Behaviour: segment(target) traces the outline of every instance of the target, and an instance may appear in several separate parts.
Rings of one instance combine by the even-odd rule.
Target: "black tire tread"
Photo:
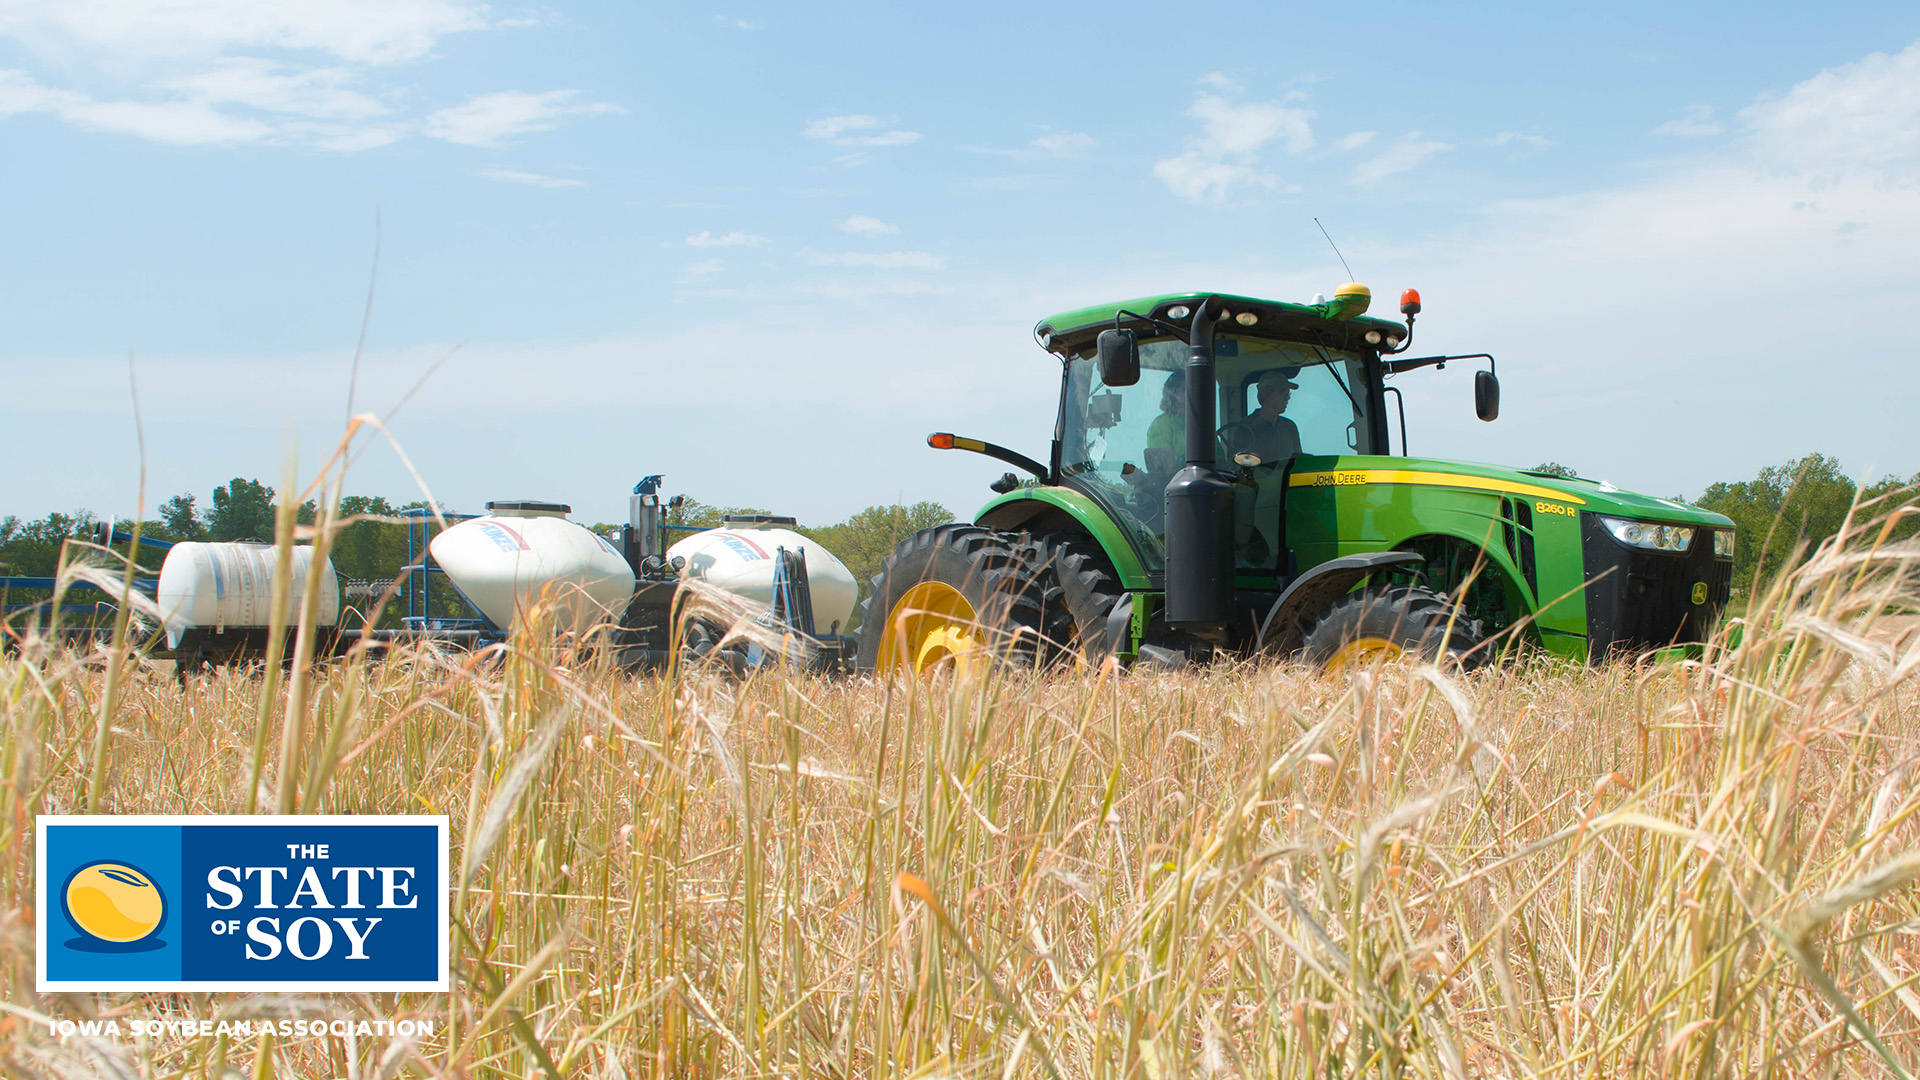
[[[1457,609],[1447,597],[1426,587],[1394,584],[1373,586],[1342,596],[1307,630],[1300,655],[1307,663],[1323,668],[1347,643],[1362,637],[1380,637],[1424,658],[1470,669],[1486,661],[1481,624]]]
[[[1108,555],[1090,535],[1067,532],[1036,532],[1025,537],[1018,550],[1033,569],[1034,575],[1046,588],[1044,633],[1057,659],[1072,658],[1097,665],[1114,652],[1118,643],[1109,634],[1107,617],[1125,594]]]

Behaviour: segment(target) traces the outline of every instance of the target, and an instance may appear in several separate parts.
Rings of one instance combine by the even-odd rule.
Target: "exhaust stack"
[[[1164,491],[1167,562],[1165,581],[1167,623],[1197,630],[1225,626],[1230,615],[1232,590],[1232,534],[1229,525],[1233,496],[1233,482],[1215,466],[1216,400],[1213,340],[1218,311],[1218,298],[1210,297],[1195,305],[1189,334],[1190,352],[1186,367],[1186,465],[1171,479]]]

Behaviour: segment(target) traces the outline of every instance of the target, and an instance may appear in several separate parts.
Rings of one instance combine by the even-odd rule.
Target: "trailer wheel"
[[[1058,655],[1098,666],[1119,647],[1107,619],[1125,593],[1105,551],[1088,535],[1065,532],[1033,532],[1019,548],[1037,577],[1046,586],[1043,598],[1045,613],[1044,632]]]
[[[1017,536],[973,525],[951,524],[920,531],[902,542],[871,581],[871,595],[862,605],[857,666],[862,670],[928,672],[944,664],[960,665],[990,658],[1030,664],[1040,653],[1046,584],[1016,549]]]
[[[1480,623],[1459,612],[1445,596],[1421,586],[1378,585],[1345,595],[1333,603],[1305,635],[1301,657],[1327,673],[1410,656],[1469,669],[1485,662]]]

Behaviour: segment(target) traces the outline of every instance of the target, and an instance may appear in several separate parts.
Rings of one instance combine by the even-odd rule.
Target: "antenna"
[[[1349,280],[1354,280],[1354,276],[1330,235],[1316,216],[1312,219],[1322,232],[1335,252],[1336,256],[1342,262],[1343,268],[1346,272]]]

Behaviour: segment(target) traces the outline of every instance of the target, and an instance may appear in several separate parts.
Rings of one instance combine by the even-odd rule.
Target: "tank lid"
[[[723,525],[731,527],[769,527],[792,528],[797,525],[796,517],[765,514],[727,514],[723,519]]]
[[[490,501],[485,505],[488,511],[496,515],[525,517],[544,516],[565,516],[571,512],[571,505],[531,500],[511,500],[509,501]]]

